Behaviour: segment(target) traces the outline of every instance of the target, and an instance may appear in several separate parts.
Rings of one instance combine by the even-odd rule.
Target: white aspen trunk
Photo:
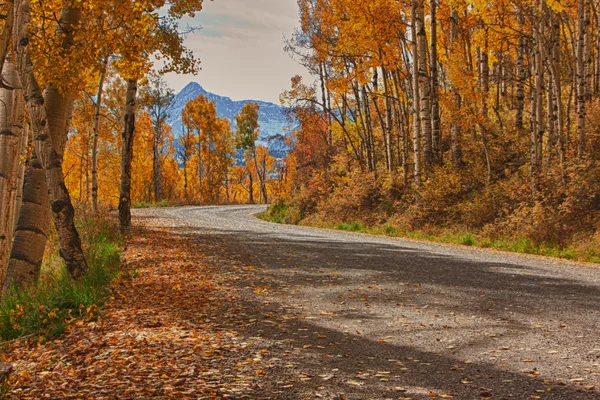
[[[515,127],[519,130],[524,128],[523,116],[525,99],[525,78],[526,74],[525,63],[525,43],[526,39],[524,34],[520,34],[517,47],[516,72],[516,91],[515,96],[516,116]],[[520,10],[518,17],[519,26],[522,30],[524,26],[524,20],[522,12]]]
[[[18,76],[14,65],[7,57],[2,70],[2,86],[0,90],[0,210],[0,283],[4,283],[13,236],[15,200],[17,189],[19,162],[23,146],[23,127],[20,123],[24,110],[24,101],[22,92],[19,88]]]
[[[419,188],[421,185],[421,178],[422,174],[421,167],[421,132],[420,113],[419,78],[419,65],[420,61],[419,57],[417,41],[417,2],[420,0],[412,0],[411,34],[413,57],[413,74],[412,78],[413,96],[413,145],[414,175],[415,183]]]
[[[432,132],[431,93],[431,83],[427,61],[428,57],[428,46],[425,21],[424,8],[424,0],[417,0],[416,17],[416,33],[418,49],[418,76],[420,95],[420,108],[421,130],[423,142],[423,167],[426,173],[431,167],[433,163]]]
[[[460,124],[453,119],[450,129],[451,141],[452,164],[454,168],[459,168],[462,164],[462,152],[461,139],[462,133]],[[452,9],[451,14],[451,27],[450,32],[451,50],[451,54],[455,54],[458,53],[459,45],[458,17],[458,13],[456,9]],[[461,110],[462,103],[462,99],[456,88],[452,88],[454,95],[454,104],[457,111]]]
[[[96,101],[96,105],[92,146],[92,204],[94,213],[98,211],[98,154],[97,156],[101,112],[102,102],[103,100],[104,84],[107,72],[108,62],[108,58],[106,58],[98,86]]]
[[[430,64],[431,72],[431,115],[432,137],[432,149],[434,162],[439,165],[443,164],[441,137],[441,127],[439,103],[439,83],[438,64],[437,41],[437,2],[440,0],[431,0],[431,24],[430,28],[431,42],[430,48],[431,48]]]
[[[57,144],[53,144],[52,130],[59,129],[50,129],[51,120],[48,115],[44,99],[34,74],[34,70],[29,51],[29,39],[30,5],[28,0],[21,0],[16,2],[16,8],[19,12],[19,18],[16,18],[14,39],[17,56],[17,70],[25,96],[27,107],[29,113],[36,151],[43,165],[49,190],[52,211],[59,238],[61,256],[65,261],[67,269],[72,276],[77,279],[83,276],[87,270],[87,264],[81,246],[81,241],[74,224],[74,209],[68,192],[64,182],[64,177],[62,169],[62,152],[60,147],[67,139],[60,136]]]
[[[7,272],[3,289],[5,291],[14,285],[21,285],[27,282],[36,282],[39,276],[50,225],[51,213],[48,190],[44,169],[34,150],[27,165],[23,188],[23,200],[16,228]]]

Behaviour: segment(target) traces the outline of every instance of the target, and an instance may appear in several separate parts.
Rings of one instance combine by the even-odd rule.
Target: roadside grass
[[[446,230],[434,233],[418,230],[406,230],[388,223],[380,226],[367,226],[360,222],[339,222],[337,223],[311,223],[310,225],[316,227],[380,235],[462,245],[473,247],[488,248],[526,254],[546,256],[600,264],[600,249],[595,241],[584,242],[575,246],[565,246],[539,245],[526,238],[493,238],[485,237],[473,232]],[[286,213],[289,207],[281,203],[276,203],[259,216],[262,220],[279,223],[287,223]]]
[[[144,201],[137,203],[132,206],[132,208],[138,209],[147,208],[163,208],[170,207],[171,203],[169,201],[163,200],[164,201],[154,202],[144,202]]]
[[[91,320],[97,317],[99,309],[110,294],[110,283],[119,276],[119,267],[122,242],[116,222],[100,214],[95,216],[85,215],[78,219],[77,226],[82,238],[82,243],[89,268],[88,274],[76,283],[68,274],[58,253],[56,233],[52,233],[48,243],[41,276],[37,285],[30,285],[20,288],[13,287],[5,293],[0,301],[0,340],[9,341],[17,338],[31,336],[43,340],[51,339],[63,333],[70,322],[80,318]]]

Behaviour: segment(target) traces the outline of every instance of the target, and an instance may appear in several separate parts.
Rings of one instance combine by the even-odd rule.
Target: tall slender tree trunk
[[[535,195],[538,189],[538,182],[541,171],[543,155],[542,153],[543,137],[545,132],[544,128],[543,119],[544,78],[545,64],[545,59],[543,49],[544,44],[542,38],[544,34],[543,27],[543,23],[539,23],[538,32],[536,36],[534,51],[534,83],[532,99],[532,111],[531,122],[532,126],[530,143],[531,147],[530,172],[531,186],[532,193]]]
[[[24,129],[20,122],[24,113],[24,101],[22,92],[19,88],[18,76],[14,64],[6,57],[2,71],[2,86],[0,90],[0,210],[0,283],[4,282],[13,235],[15,202],[20,158],[23,148],[23,139]]]
[[[260,167],[259,169],[256,151],[256,147],[252,145],[252,153],[255,165],[255,169],[259,180],[259,187],[261,199],[264,204],[268,203],[267,202],[267,197],[265,183],[265,177],[261,172]]]
[[[584,19],[584,58],[585,68],[584,76],[585,84],[585,95],[586,103],[590,101],[592,97],[593,72],[592,41],[591,7],[592,9],[591,0],[585,0]]]
[[[525,52],[526,48],[525,45],[526,39],[524,33],[520,33],[517,46],[516,71],[516,88],[515,97],[516,116],[515,127],[519,130],[524,129],[523,117],[525,94],[525,78],[526,74],[525,63]],[[520,29],[524,29],[524,21],[523,12],[519,10],[518,17],[518,21]]]
[[[461,127],[457,117],[453,116],[450,128],[451,142],[452,164],[454,168],[459,168],[462,164],[462,154],[461,135],[462,137]],[[451,26],[450,30],[451,50],[451,55],[453,59],[457,60],[458,58],[459,40],[458,21],[458,12],[456,9],[452,9],[451,14]],[[454,106],[458,114],[462,106],[462,99],[460,94],[454,85],[452,89],[454,97]]]
[[[586,78],[585,45],[586,30],[585,17],[586,12],[585,7],[586,3],[585,0],[578,0],[578,30],[576,56],[576,62],[577,104],[577,113],[578,117],[577,132],[577,156],[582,157],[585,151],[586,133]]]
[[[421,184],[422,169],[421,171],[421,132],[420,109],[421,109],[419,91],[419,77],[420,69],[419,65],[421,61],[419,56],[417,34],[417,14],[418,2],[421,0],[412,0],[411,37],[412,41],[413,63],[412,89],[413,103],[413,145],[414,167],[414,174],[415,184],[419,187]]]
[[[596,0],[595,8],[596,10],[596,36],[595,41],[596,41],[595,45],[596,51],[595,63],[594,82],[594,93],[596,96],[600,94],[600,0]]]
[[[108,65],[108,56],[104,62],[104,66],[100,78],[97,91],[95,112],[94,127],[92,145],[92,205],[94,213],[98,211],[98,174],[98,144],[100,125],[101,110],[103,98],[104,86]]]
[[[56,125],[50,129],[53,121],[51,116],[47,112],[45,101],[38,83],[34,75],[34,70],[29,51],[29,42],[30,5],[28,0],[20,0],[15,2],[18,6],[19,14],[15,22],[16,32],[14,36],[17,59],[17,69],[25,97],[29,113],[36,151],[42,162],[45,172],[48,185],[53,216],[59,239],[61,255],[65,261],[67,269],[73,278],[78,279],[87,272],[87,264],[81,246],[81,241],[74,224],[74,209],[67,189],[65,185],[62,167],[62,147],[66,141],[66,128],[63,132],[64,137],[58,136],[55,144],[53,134],[62,129]]]
[[[184,183],[184,198],[187,202],[189,200],[188,193],[188,187],[187,170],[187,166],[188,162],[187,157],[184,157],[183,159],[183,163]]]
[[[434,162],[439,165],[443,163],[441,143],[441,128],[439,102],[439,81],[438,64],[437,41],[437,2],[440,0],[431,0],[431,28],[430,26],[431,44],[430,46],[431,50],[430,62],[431,74],[431,114],[432,136],[432,149]]]
[[[90,186],[91,188],[90,169],[90,141],[92,141],[92,137],[88,133],[86,136],[84,151],[85,150],[84,156],[85,166],[84,170],[85,172],[85,194],[84,201],[86,208],[89,203],[91,194]]]
[[[23,199],[17,223],[4,286],[5,291],[14,285],[18,286],[31,281],[36,282],[39,276],[50,226],[51,210],[45,172],[41,162],[38,158],[34,149],[28,162],[23,187]]]
[[[131,222],[131,189],[132,167],[135,126],[136,114],[137,79],[128,79],[127,84],[124,123],[124,127],[122,135],[121,156],[120,199],[118,208],[119,210],[119,218],[121,230],[126,231],[130,228]]]
[[[160,142],[162,135],[162,128],[160,118],[155,128],[156,130],[154,134],[153,143],[153,152],[152,173],[153,191],[154,201],[158,202],[162,200],[161,174],[160,155]]]
[[[394,158],[393,147],[393,140],[392,136],[393,130],[393,114],[394,110],[391,103],[392,94],[390,88],[389,73],[384,65],[382,65],[382,74],[384,86],[385,104],[386,124],[386,128],[384,131],[384,139],[386,150],[386,158],[388,162],[387,168],[389,173],[393,172],[396,164]]]
[[[253,176],[251,171],[248,171],[249,183],[249,202],[250,204],[254,204],[253,189]]]
[[[418,47],[418,75],[420,99],[420,109],[421,129],[423,141],[423,166],[426,173],[431,168],[434,158],[433,154],[432,131],[431,96],[431,83],[427,61],[428,57],[428,48],[424,10],[424,0],[417,0],[416,17],[416,35]]]

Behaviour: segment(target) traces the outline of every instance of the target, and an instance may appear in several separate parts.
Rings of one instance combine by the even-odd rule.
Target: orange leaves
[[[234,310],[238,308],[236,294],[216,272],[222,273],[219,266],[207,265],[203,254],[194,250],[194,239],[167,235],[163,232],[149,230],[129,243],[127,255],[129,267],[142,271],[137,277],[119,280],[114,287],[114,299],[102,312],[102,317],[95,322],[88,322],[99,313],[95,306],[80,308],[87,318],[69,329],[68,333],[52,343],[31,347],[24,341],[11,343],[3,357],[16,366],[15,371],[9,382],[10,397],[23,398],[140,398],[216,398],[215,393],[231,393],[240,396],[251,393],[256,381],[267,375],[268,369],[262,365],[262,358],[246,349],[235,332],[221,326],[225,318],[237,318],[233,311],[223,314],[224,304]]]
[[[197,98],[187,103],[182,113],[182,120],[186,130],[184,144],[186,153],[189,157],[190,171],[186,171],[191,188],[191,192],[200,197],[203,202],[218,202],[221,196],[223,182],[228,181],[229,171],[233,163],[234,150],[233,145],[233,136],[228,119],[218,117],[214,102],[210,101],[204,96],[198,96]]]

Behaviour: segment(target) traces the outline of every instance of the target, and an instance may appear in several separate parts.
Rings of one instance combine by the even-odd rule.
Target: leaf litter
[[[96,319],[80,320],[70,325],[65,334],[55,340],[43,343],[31,338],[10,343],[2,355],[2,361],[13,364],[15,369],[8,382],[7,398],[29,399],[50,398],[92,398],[96,399],[139,398],[168,399],[261,398],[261,382],[269,373],[261,357],[257,357],[236,331],[224,326],[222,321],[242,318],[234,285],[218,274],[218,266],[210,265],[195,244],[193,238],[154,230],[146,230],[129,241],[125,256],[127,260],[124,268],[135,272],[135,277],[114,281],[112,297]]]

